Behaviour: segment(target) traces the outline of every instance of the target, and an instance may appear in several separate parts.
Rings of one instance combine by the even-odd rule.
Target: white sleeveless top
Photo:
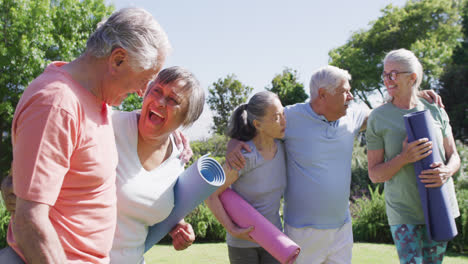
[[[112,117],[119,160],[117,170],[116,184],[117,188],[117,224],[112,249],[110,255],[111,263],[123,263],[128,264],[143,263],[144,245],[148,231],[148,227],[164,220],[170,213],[174,205],[174,195],[173,188],[178,177],[184,170],[183,164],[178,158],[180,153],[175,144],[174,140],[171,135],[172,151],[171,156],[158,167],[150,171],[145,170],[141,164],[137,152],[138,133],[137,116],[136,112],[126,112],[114,111]]]

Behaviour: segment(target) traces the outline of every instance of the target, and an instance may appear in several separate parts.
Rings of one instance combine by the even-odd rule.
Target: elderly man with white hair
[[[351,162],[354,139],[358,133],[366,128],[366,122],[371,110],[363,107],[348,107],[353,98],[349,82],[352,78],[347,71],[333,66],[324,66],[313,73],[310,82],[310,101],[285,107],[286,129],[284,138],[287,160],[287,185],[284,198],[285,202],[284,211],[285,233],[301,247],[301,252],[296,263],[312,264],[317,263],[351,263],[353,240],[349,203],[351,174]],[[240,147],[249,150],[244,143],[230,142],[228,158],[229,165],[238,169],[243,166],[244,161],[239,152]],[[433,92],[421,94],[427,97],[433,97],[438,98]]]
[[[285,196],[285,232],[303,248],[297,263],[351,263],[351,258],[353,241],[351,219],[349,211],[349,202],[351,175],[351,160],[354,139],[358,132],[364,129],[370,110],[363,108],[348,108],[349,104],[353,99],[349,82],[351,75],[346,71],[333,66],[326,66],[313,73],[310,83],[310,102],[289,106],[285,112],[287,121],[287,126],[285,136],[285,142],[288,164],[288,181]]]
[[[53,62],[28,86],[17,105],[12,126],[13,163],[12,168],[14,192],[16,196],[16,210],[12,215],[7,239],[10,246],[0,252],[0,263],[51,263],[109,263],[109,255],[116,225],[116,167],[118,159],[108,105],[119,105],[129,93],[135,92],[143,94],[149,81],[153,80],[161,68],[170,49],[166,34],[152,16],[144,9],[128,8],[116,12],[100,24],[88,40],[86,50],[81,56],[71,62]]]

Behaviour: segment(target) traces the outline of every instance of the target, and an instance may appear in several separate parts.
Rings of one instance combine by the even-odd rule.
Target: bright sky
[[[287,67],[297,70],[308,95],[308,83],[311,73],[318,68],[327,64],[329,59],[328,53],[331,49],[344,45],[354,31],[369,28],[369,23],[381,16],[380,10],[389,4],[402,7],[407,0],[328,0],[324,1],[312,0],[236,0],[232,1],[214,0],[167,0],[163,1],[141,0],[136,1],[124,0],[107,0],[107,3],[113,3],[117,9],[131,6],[144,8],[152,14],[165,30],[173,47],[173,52],[168,59],[165,66],[183,66],[195,73],[208,95],[208,88],[214,82],[231,74],[235,74],[241,82],[254,88],[255,93],[269,86],[273,77]],[[212,123],[212,116],[209,108],[206,104],[204,112],[198,121],[186,132],[191,140],[209,137],[208,130]]]

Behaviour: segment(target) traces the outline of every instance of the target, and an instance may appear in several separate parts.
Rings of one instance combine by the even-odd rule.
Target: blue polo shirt
[[[328,122],[326,118],[315,113],[308,102],[286,107],[285,112],[287,123],[284,141],[287,155],[287,185],[285,193],[285,206],[284,210],[285,222],[289,225],[297,228],[306,227],[311,227],[319,229],[331,229],[338,228],[351,220],[349,209],[349,203],[351,172],[351,163],[354,139],[363,123],[368,115],[369,110],[358,106],[348,108],[346,115],[334,122]]]

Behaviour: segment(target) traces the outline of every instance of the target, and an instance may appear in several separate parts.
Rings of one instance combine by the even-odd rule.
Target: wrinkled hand
[[[251,152],[251,150],[247,143],[240,141],[236,139],[232,139],[228,142],[227,146],[226,155],[226,164],[232,169],[234,169],[238,171],[242,169],[244,167],[245,163],[245,159],[241,152],[241,148],[249,152]]]
[[[180,221],[169,233],[172,238],[172,241],[174,249],[180,251],[178,250],[183,250],[187,248],[192,245],[195,240],[195,234],[192,227],[189,223],[181,222]]]
[[[188,138],[181,131],[177,130],[176,129],[173,133],[173,137],[174,137],[177,148],[182,151],[179,158],[181,159],[183,163],[187,163],[191,158],[193,156],[193,152],[190,146],[190,142]]]
[[[13,185],[12,178],[11,174],[4,178],[4,179],[1,184],[1,192],[3,200],[7,210],[12,214],[15,212],[16,202],[16,196],[13,191]]]
[[[229,233],[233,236],[237,238],[249,241],[256,243],[256,241],[250,237],[249,233],[255,229],[253,228],[255,227],[251,226],[247,228],[236,227],[231,230],[230,231]]]
[[[400,155],[401,155],[406,162],[406,164],[408,163],[412,163],[420,160],[428,156],[432,153],[432,143],[430,140],[429,142],[427,138],[422,138],[414,141],[410,143],[407,142],[407,137],[403,143],[403,149]]]
[[[419,91],[419,97],[425,98],[424,99],[429,102],[437,104],[438,106],[443,108],[445,107],[442,101],[442,98],[433,90],[421,90],[423,91]]]
[[[425,187],[429,188],[433,188],[442,186],[449,178],[451,176],[450,173],[449,169],[443,163],[439,162],[435,162],[430,165],[432,169],[424,170],[423,170],[419,176],[421,180],[421,182],[426,184]]]

